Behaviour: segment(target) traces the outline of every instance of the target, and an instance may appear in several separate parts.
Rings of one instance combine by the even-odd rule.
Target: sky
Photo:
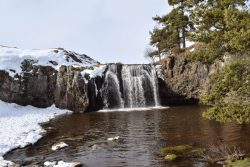
[[[144,56],[144,52],[148,45],[150,36],[148,32],[154,28],[155,24],[151,17],[165,14],[170,11],[167,0],[0,0],[0,45],[11,46],[26,49],[44,49],[61,47],[73,51],[86,54],[102,63],[118,62],[131,64],[136,63],[148,63]]]

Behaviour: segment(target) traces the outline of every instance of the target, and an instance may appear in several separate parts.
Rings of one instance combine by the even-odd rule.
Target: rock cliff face
[[[39,107],[47,107],[53,104],[54,100],[54,94],[56,79],[56,72],[53,68],[49,67],[45,67],[39,66],[41,67],[34,67],[33,71],[32,73],[28,73],[24,72],[22,76],[17,76],[13,78],[9,76],[8,72],[1,70],[0,71],[0,99],[7,102],[15,103],[23,105],[33,105]]]
[[[220,68],[221,62],[211,65],[205,65],[200,62],[192,62],[188,61],[187,57],[182,55],[167,57],[162,64],[161,68],[157,68],[158,80],[152,72],[156,69],[148,65],[126,65],[118,64],[102,65],[85,55],[81,55],[61,49],[56,49],[41,51],[22,51],[11,48],[0,48],[0,99],[6,102],[15,103],[22,105],[32,105],[38,107],[48,107],[54,104],[58,107],[64,109],[68,109],[76,112],[95,111],[103,108],[108,105],[112,106],[114,102],[119,101],[119,105],[125,107],[131,106],[130,103],[138,102],[138,104],[145,103],[145,106],[154,106],[158,98],[162,105],[173,105],[193,103],[197,103],[198,99],[199,93],[210,88],[210,76]],[[17,60],[19,61],[12,66],[11,62]],[[14,60],[10,59],[14,54]],[[130,99],[138,97],[137,100]],[[157,91],[159,87],[159,97]],[[135,95],[131,94],[138,93]]]
[[[80,55],[76,53],[66,51],[62,49],[40,50],[30,50],[26,51],[13,48],[0,47],[0,100],[11,103],[16,103],[22,105],[31,105],[43,108],[48,107],[54,104],[58,107],[64,109],[68,109],[77,112],[82,112],[86,111],[89,104],[87,86],[81,73],[88,66],[100,64],[85,55]]]
[[[188,60],[186,56],[182,55],[172,56],[167,57],[163,63],[162,68],[163,76],[164,80],[160,79],[159,83],[160,85],[160,95],[163,105],[189,104],[193,104],[198,103],[199,99],[199,93],[206,90],[210,88],[210,83],[212,74],[218,70],[222,64],[222,62],[218,62],[212,65],[206,65],[200,62],[192,62]]]
[[[67,67],[63,65],[58,72],[51,67],[47,66],[40,66],[38,67],[34,67],[33,72],[23,73],[22,76],[18,76],[18,78],[13,78],[9,76],[8,72],[1,70],[0,73],[0,99],[6,102],[15,103],[22,105],[31,105],[43,108],[48,107],[54,104],[59,108],[72,110],[78,112],[82,112],[86,110],[88,106],[87,88],[83,79],[81,76],[79,69],[74,68],[71,66]]]
[[[89,103],[87,92],[87,86],[85,83],[83,78],[80,73],[81,70],[78,68],[73,68],[72,66],[66,67],[68,66],[61,66],[57,75],[56,84],[55,89],[54,98],[56,106],[63,109],[68,109],[77,112],[82,112],[86,111],[87,107],[88,107]]]

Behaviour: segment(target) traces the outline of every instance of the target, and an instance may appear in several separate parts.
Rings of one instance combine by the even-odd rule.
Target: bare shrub
[[[229,147],[223,144],[219,143],[220,144],[216,144],[210,145],[206,151],[203,156],[204,160],[213,163],[221,163],[226,164],[224,163],[232,162],[236,160],[244,159],[245,153],[239,148],[241,147],[232,146],[234,147]]]

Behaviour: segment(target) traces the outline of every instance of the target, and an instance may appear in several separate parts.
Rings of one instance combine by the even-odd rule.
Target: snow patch
[[[14,164],[13,162],[4,160],[3,157],[0,157],[0,167],[6,167],[10,166]]]
[[[44,163],[44,166],[47,167],[74,167],[78,165],[80,165],[80,163],[76,162],[69,162],[71,163],[62,161],[56,162],[57,161],[50,162],[48,161]]]
[[[101,65],[97,66],[94,66],[88,69],[83,70],[81,73],[82,76],[84,77],[88,76],[89,77],[88,79],[96,78],[97,76],[101,76],[99,77],[103,76],[105,70],[107,66],[105,65]],[[88,82],[87,80],[84,82]]]
[[[14,74],[19,74],[22,72],[21,65],[24,60],[32,60],[32,65],[50,66],[57,70],[63,65],[69,66],[71,65],[75,67],[85,67],[92,66],[100,63],[83,54],[78,54],[74,52],[63,50],[65,49],[55,49],[33,50],[24,50],[16,48],[12,48],[8,47],[0,46],[0,70],[4,70],[9,72],[10,76],[14,77],[16,75]]]
[[[42,123],[47,122],[56,116],[72,112],[68,110],[62,110],[55,107],[54,105],[48,108],[44,109],[34,107],[30,106],[19,106],[21,105],[7,103],[0,101],[0,126],[5,128],[0,128],[0,166],[6,166],[11,162],[3,160],[3,155],[9,151],[15,148],[21,147],[22,148],[30,144],[34,144],[36,142],[40,139],[45,131],[39,124]]]

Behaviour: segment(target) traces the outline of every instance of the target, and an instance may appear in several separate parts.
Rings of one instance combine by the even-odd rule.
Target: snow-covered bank
[[[44,163],[44,166],[47,167],[73,167],[81,165],[79,164],[81,163],[73,162],[71,163],[62,161],[56,162],[57,161],[52,162],[48,162],[48,161]]]
[[[7,152],[15,148],[20,147],[24,147],[29,144],[33,144],[42,137],[42,133],[46,131],[38,124],[43,123],[48,121],[56,116],[72,112],[68,110],[63,110],[59,109],[54,106],[45,109],[37,108],[30,106],[20,106],[16,104],[11,104],[0,101],[0,158],[0,167],[6,166],[12,163],[3,159],[3,155]]]

